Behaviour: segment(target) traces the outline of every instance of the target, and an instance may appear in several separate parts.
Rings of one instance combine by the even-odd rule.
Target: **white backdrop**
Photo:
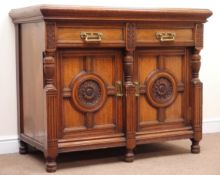
[[[220,28],[220,6],[218,5],[216,0],[174,0],[156,0],[152,1],[142,0],[99,0],[76,0],[72,1],[68,0],[31,0],[21,0],[17,1],[7,0],[1,0],[0,3],[0,73],[0,153],[13,152],[17,151],[17,115],[16,92],[16,81],[15,58],[15,37],[14,26],[8,14],[10,9],[28,6],[38,4],[65,4],[91,6],[101,6],[139,8],[161,8],[165,7],[172,8],[207,8],[213,11],[213,15],[205,26],[204,41],[204,49],[201,53],[202,57],[202,65],[200,73],[200,77],[204,84],[203,114],[204,118],[204,128],[206,132],[219,131],[220,133],[220,59],[218,55],[218,52],[220,48],[219,44],[220,38],[219,34]]]

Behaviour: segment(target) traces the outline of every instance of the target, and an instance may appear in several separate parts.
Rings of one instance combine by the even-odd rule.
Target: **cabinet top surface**
[[[9,14],[12,19],[14,23],[20,23],[39,20],[83,20],[93,20],[116,21],[175,21],[202,22],[206,22],[207,18],[212,15],[211,11],[207,9],[189,9],[175,8],[147,9],[135,8],[137,9],[131,8],[118,8],[96,7],[77,6],[65,5],[36,5],[38,6],[33,6],[16,9],[12,9]]]

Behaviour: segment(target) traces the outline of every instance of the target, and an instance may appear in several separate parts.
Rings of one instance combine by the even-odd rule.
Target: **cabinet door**
[[[77,141],[83,138],[100,138],[123,137],[122,126],[122,98],[120,95],[122,88],[121,89],[122,75],[122,61],[121,53],[117,50],[91,50],[73,50],[69,51],[65,50],[59,52],[60,68],[60,85],[61,107],[59,129],[61,127],[60,138],[71,139]]]
[[[137,51],[135,56],[136,60],[135,65],[135,78],[136,94],[137,98],[136,103],[138,120],[137,125],[138,131],[157,130],[167,130],[177,128],[186,127],[190,122],[190,115],[189,98],[188,100],[189,92],[189,82],[190,78],[189,71],[189,51],[186,49],[147,49]]]

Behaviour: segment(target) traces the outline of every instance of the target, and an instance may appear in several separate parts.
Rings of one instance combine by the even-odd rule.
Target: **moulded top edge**
[[[61,5],[36,5],[38,6],[33,6],[16,9],[12,9],[9,14],[14,22],[21,20],[20,21],[30,18],[41,19],[80,19],[111,20],[135,20],[152,21],[156,20],[163,21],[194,21],[205,22],[208,17],[212,15],[211,11],[207,9],[173,8],[153,8],[149,9],[137,8],[122,8],[98,7],[92,6],[94,7],[83,6]]]

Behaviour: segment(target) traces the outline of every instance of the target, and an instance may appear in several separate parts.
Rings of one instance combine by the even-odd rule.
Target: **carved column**
[[[127,23],[126,26],[126,53],[123,61],[124,77],[124,81],[125,99],[125,103],[126,129],[127,150],[127,152],[125,158],[126,162],[132,162],[134,158],[134,156],[133,149],[134,149],[136,145],[135,132],[136,125],[134,113],[134,109],[133,107],[135,103],[135,87],[133,83],[133,72],[134,60],[135,40],[135,24],[133,23]]]
[[[203,46],[203,24],[198,24],[196,25],[195,38],[195,46],[194,51],[191,62],[192,70],[192,79],[191,83],[192,87],[192,110],[193,122],[192,120],[193,125],[194,135],[192,139],[191,138],[192,142],[191,151],[193,153],[199,153],[200,151],[199,141],[201,140],[202,136],[202,83],[199,78],[199,72],[201,63],[200,60],[201,58],[199,54]]]
[[[46,168],[48,172],[52,172],[56,171],[56,159],[58,150],[57,137],[57,118],[58,110],[57,112],[58,106],[58,94],[56,86],[55,70],[56,70],[55,58],[56,58],[55,50],[56,52],[55,43],[55,23],[47,23],[46,26],[46,33],[47,31],[46,40],[46,51],[44,54],[43,68],[44,70],[44,83],[45,87],[44,88],[46,96],[46,107],[47,105],[46,118],[47,135],[46,142],[46,149],[44,153],[45,154],[46,162]]]

